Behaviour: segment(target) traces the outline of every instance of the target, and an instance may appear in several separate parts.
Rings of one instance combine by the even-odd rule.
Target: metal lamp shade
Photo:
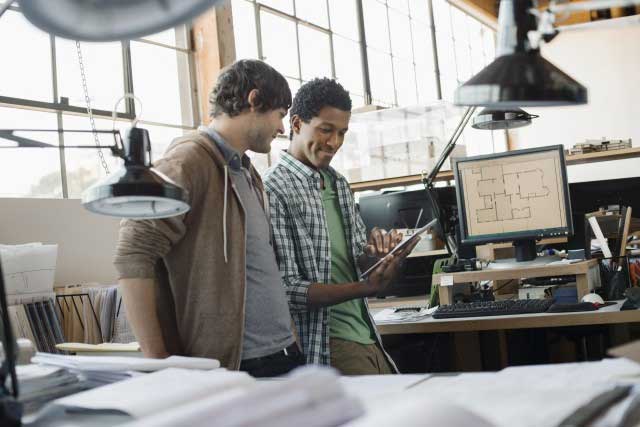
[[[187,202],[187,192],[158,171],[144,166],[125,166],[84,192],[82,202],[85,208],[94,213],[111,216],[138,219],[153,219],[170,217],[187,212],[190,208]]]
[[[531,119],[539,116],[531,115],[519,108],[514,108],[506,110],[497,110],[488,108],[484,108],[473,120],[472,127],[476,129],[485,130],[498,130],[519,128],[531,124]]]
[[[113,41],[137,38],[152,34],[168,29],[197,16],[213,6],[219,0],[53,0],[20,0],[20,8],[24,15],[32,24],[46,32],[68,39],[84,41]]]
[[[454,100],[456,105],[483,106],[499,109],[516,108],[522,106],[555,106],[583,104],[587,103],[587,89],[541,56],[537,50],[530,52],[517,52],[499,57],[456,90]]]

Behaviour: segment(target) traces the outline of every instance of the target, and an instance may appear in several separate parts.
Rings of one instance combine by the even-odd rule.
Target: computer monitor
[[[513,241],[516,248],[516,261],[529,261],[536,257],[535,241],[545,237],[570,236],[573,232],[573,227],[563,146],[558,145],[545,147],[511,151],[503,153],[455,159],[454,166],[460,222],[461,240],[463,244],[482,244],[496,242]]]

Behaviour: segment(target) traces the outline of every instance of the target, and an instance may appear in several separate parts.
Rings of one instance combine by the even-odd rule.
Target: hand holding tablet
[[[405,257],[410,254],[411,251],[404,251],[409,248],[412,250],[418,242],[423,234],[434,228],[437,223],[437,219],[434,219],[411,235],[406,237],[385,256],[381,258],[367,270],[360,275],[360,278],[363,279],[370,275],[373,271],[381,265],[385,259],[391,255]]]

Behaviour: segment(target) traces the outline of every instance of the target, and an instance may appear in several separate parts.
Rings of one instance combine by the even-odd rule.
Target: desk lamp
[[[12,141],[17,144],[11,147],[4,146],[0,148],[63,148],[54,145],[16,135],[15,132],[25,131],[36,132],[72,132],[105,133],[113,134],[115,143],[111,146],[65,146],[65,148],[84,148],[94,149],[109,148],[113,154],[124,159],[124,167],[86,190],[82,202],[85,208],[94,213],[135,219],[165,218],[188,212],[187,192],[168,178],[151,167],[150,158],[151,151],[148,130],[134,127],[127,132],[124,144],[118,130],[108,131],[35,130],[19,129],[0,130],[0,138]],[[0,367],[0,426],[19,426],[22,413],[21,406],[18,402],[18,385],[15,367],[16,351],[15,341],[9,320],[3,272],[0,259],[0,310],[2,326],[2,343],[4,351],[4,359]],[[7,385],[7,377],[11,377],[11,393]]]
[[[499,109],[483,108],[474,118],[471,126],[476,129],[485,130],[505,130],[523,127],[531,124],[531,120],[538,117],[537,115],[533,115],[526,112],[519,108]]]
[[[62,149],[62,147],[19,136],[14,132],[27,132],[108,133],[113,134],[115,143],[111,146],[92,146],[88,145],[64,146],[64,148],[95,149],[109,148],[115,156],[124,159],[124,167],[84,191],[82,199],[83,206],[91,212],[105,215],[137,219],[149,219],[170,217],[188,212],[187,192],[163,174],[152,168],[150,160],[151,150],[148,131],[142,128],[132,127],[126,134],[125,142],[121,140],[119,131],[46,130],[28,129],[12,129],[0,130],[0,139],[6,139],[15,142],[20,148],[53,148]],[[15,148],[15,146],[0,146],[0,148]]]
[[[433,216],[437,221],[439,230],[438,231],[441,235],[450,254],[457,258],[457,246],[455,242],[455,238],[451,236],[451,232],[450,221],[442,221],[442,209],[438,199],[437,193],[434,189],[434,183],[438,173],[446,160],[454,149],[459,138],[474,112],[477,107],[468,107],[463,114],[452,135],[440,155],[434,166],[427,176],[423,172],[422,180],[426,194],[433,211]]]

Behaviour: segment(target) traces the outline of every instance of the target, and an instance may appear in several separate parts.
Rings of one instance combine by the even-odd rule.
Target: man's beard
[[[260,129],[256,130],[251,130],[248,135],[249,141],[249,146],[252,151],[260,153],[269,153],[271,149],[271,135],[268,135]]]

